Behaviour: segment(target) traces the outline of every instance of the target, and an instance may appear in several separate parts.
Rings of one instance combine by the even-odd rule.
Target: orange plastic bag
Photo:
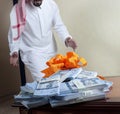
[[[60,70],[62,70],[76,68],[82,67],[87,65],[87,61],[83,58],[78,56],[79,55],[74,52],[68,52],[67,51],[66,56],[61,55],[63,54],[58,54],[54,57],[53,57],[48,61],[46,63],[48,66],[48,68],[40,72],[45,73],[44,79],[45,78],[51,76],[52,74]]]

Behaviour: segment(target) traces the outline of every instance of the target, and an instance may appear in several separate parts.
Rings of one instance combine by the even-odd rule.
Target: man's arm
[[[70,47],[73,48],[74,51],[77,47],[77,45],[75,41],[71,36],[68,31],[62,20],[60,15],[59,12],[58,6],[56,4],[56,8],[54,17],[53,22],[54,26],[54,30],[56,31],[58,35],[65,43],[66,47]]]
[[[10,56],[9,61],[10,59],[10,64],[14,66],[18,66],[18,57],[19,43],[19,39],[18,41],[14,41],[12,38],[11,27],[9,30],[8,36],[8,40],[10,52]]]

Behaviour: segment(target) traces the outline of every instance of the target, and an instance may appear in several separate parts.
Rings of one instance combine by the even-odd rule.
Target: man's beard
[[[39,7],[42,3],[43,0],[33,0],[33,4],[37,7]]]

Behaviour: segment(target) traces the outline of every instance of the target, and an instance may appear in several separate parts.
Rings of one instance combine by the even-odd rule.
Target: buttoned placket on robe
[[[42,10],[41,6],[39,9],[36,10],[40,10],[38,12],[39,20],[41,31],[42,37],[45,36],[45,23],[43,19],[44,15],[42,11]]]

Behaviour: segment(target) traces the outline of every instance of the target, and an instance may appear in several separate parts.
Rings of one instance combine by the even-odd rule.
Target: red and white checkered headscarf
[[[25,3],[27,3],[31,0],[19,0],[17,4],[15,6],[15,10],[12,10],[10,15],[10,19],[12,30],[12,36],[14,41],[18,40],[22,32],[23,32],[26,21],[26,14],[25,7]]]

